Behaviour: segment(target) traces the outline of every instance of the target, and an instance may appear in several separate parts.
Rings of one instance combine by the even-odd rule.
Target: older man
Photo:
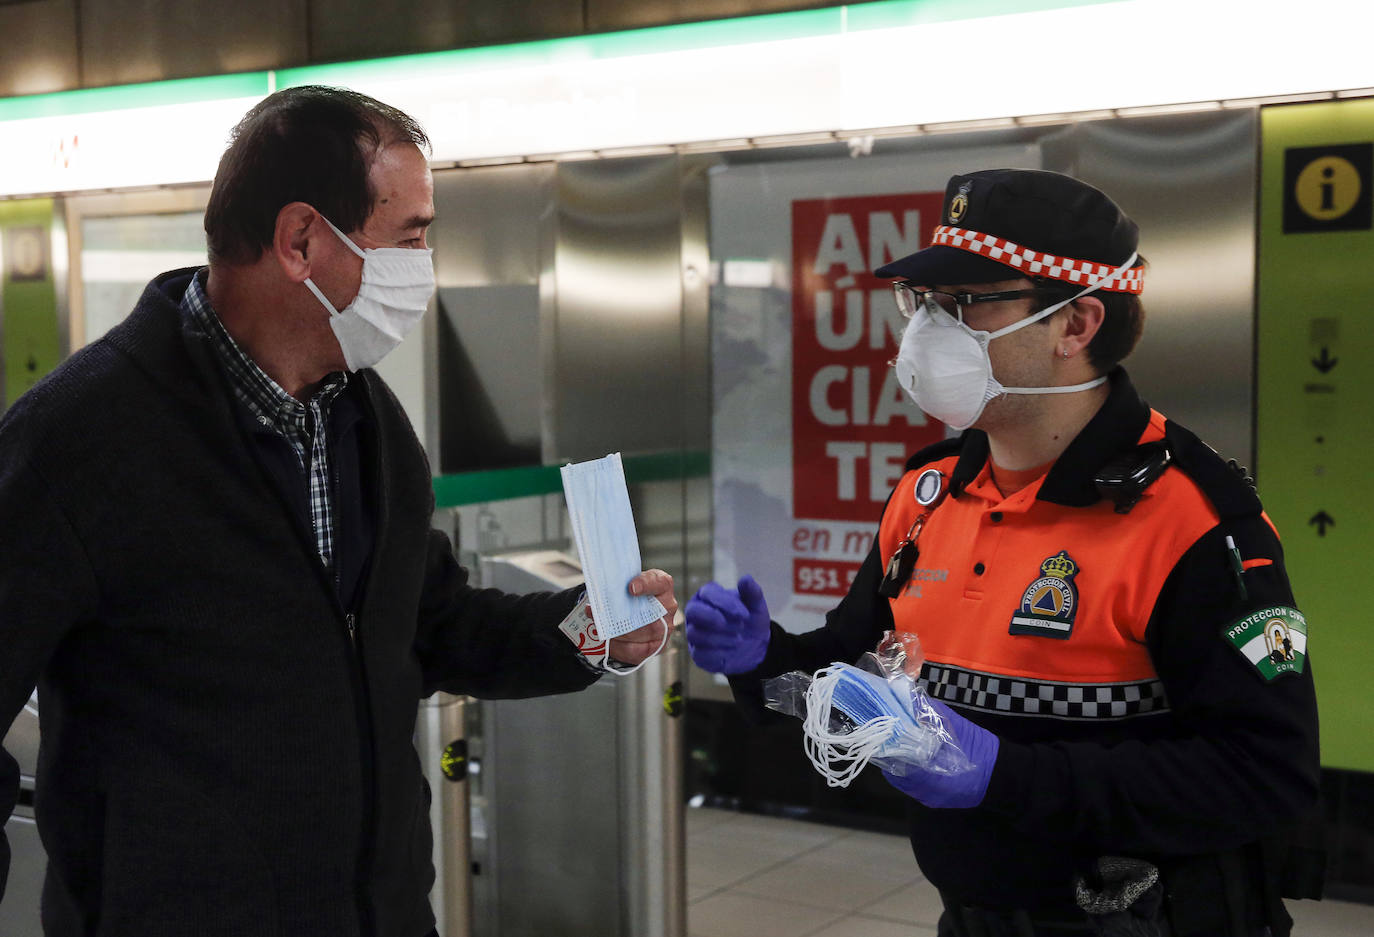
[[[423,132],[405,113],[353,92],[306,86],[275,93],[241,120],[217,173],[205,219],[211,265],[162,274],[149,285],[127,321],[70,359],[12,407],[0,426],[0,716],[7,726],[37,683],[44,717],[35,812],[50,860],[42,904],[45,930],[54,937],[188,935],[421,937],[433,929],[428,795],[411,739],[419,699],[439,689],[496,698],[581,690],[598,676],[557,627],[573,610],[578,592],[516,596],[471,587],[443,535],[429,528],[433,502],[427,459],[399,403],[371,367],[421,318],[435,285],[425,233],[435,214]],[[650,570],[632,580],[631,591],[659,596],[670,616],[610,643],[611,657],[635,665],[659,648],[676,606],[668,574]]]

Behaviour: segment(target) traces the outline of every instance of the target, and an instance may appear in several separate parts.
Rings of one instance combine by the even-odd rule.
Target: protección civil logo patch
[[[1307,622],[1301,612],[1290,607],[1280,606],[1260,610],[1223,629],[1223,636],[1244,656],[1268,682],[1286,673],[1301,673],[1304,667],[1307,635]]]
[[[1062,550],[1056,555],[1045,559],[1040,567],[1040,576],[1031,582],[1024,592],[1020,606],[1010,621],[1009,633],[1013,635],[1030,635],[1067,640],[1071,635],[1078,604],[1077,588],[1073,581],[1079,570],[1077,563]]]

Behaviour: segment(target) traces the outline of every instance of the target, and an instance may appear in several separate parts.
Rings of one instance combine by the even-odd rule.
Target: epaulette
[[[1165,437],[1174,463],[1197,484],[1222,519],[1256,516],[1263,510],[1253,480],[1235,460],[1224,460],[1218,453],[1190,431],[1172,421],[1165,421]]]

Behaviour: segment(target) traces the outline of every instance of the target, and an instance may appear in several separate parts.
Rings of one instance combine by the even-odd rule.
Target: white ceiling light
[[[1374,57],[1367,55],[1368,0],[1304,0],[1300,15],[1264,15],[1251,0],[1103,0],[1050,9],[1058,0],[1005,0],[1003,14],[964,20],[929,21],[960,6],[880,0],[859,5],[379,60],[0,100],[0,196],[209,181],[235,120],[273,88],[308,83],[345,84],[417,115],[432,136],[434,164],[466,166],[658,152],[693,152],[883,135],[893,127],[909,132],[963,131],[1119,115],[1172,113],[1374,93]]]

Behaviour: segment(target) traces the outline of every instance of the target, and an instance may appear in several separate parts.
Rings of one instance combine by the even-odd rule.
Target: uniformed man
[[[846,596],[816,631],[796,636],[771,623],[762,590],[748,575],[734,589],[708,583],[687,606],[687,636],[697,665],[729,675],[738,702],[760,708],[763,678],[860,658],[889,630],[918,632],[926,657],[919,680],[974,766],[953,776],[915,770],[887,779],[910,797],[911,838],[918,863],[944,901],[940,937],[1067,934],[1286,935],[1292,926],[1280,896],[1316,897],[1320,863],[1295,864],[1290,832],[1316,801],[1319,781],[1317,717],[1304,620],[1290,591],[1278,538],[1248,480],[1192,434],[1145,404],[1119,364],[1141,336],[1144,272],[1136,225],[1103,193],[1068,176],[1042,171],[990,170],[952,177],[931,246],[875,271],[891,279],[907,324],[895,365],[899,381],[920,408],[962,434],[916,453],[888,501],[873,547]],[[1288,638],[1272,657],[1274,631]]]

